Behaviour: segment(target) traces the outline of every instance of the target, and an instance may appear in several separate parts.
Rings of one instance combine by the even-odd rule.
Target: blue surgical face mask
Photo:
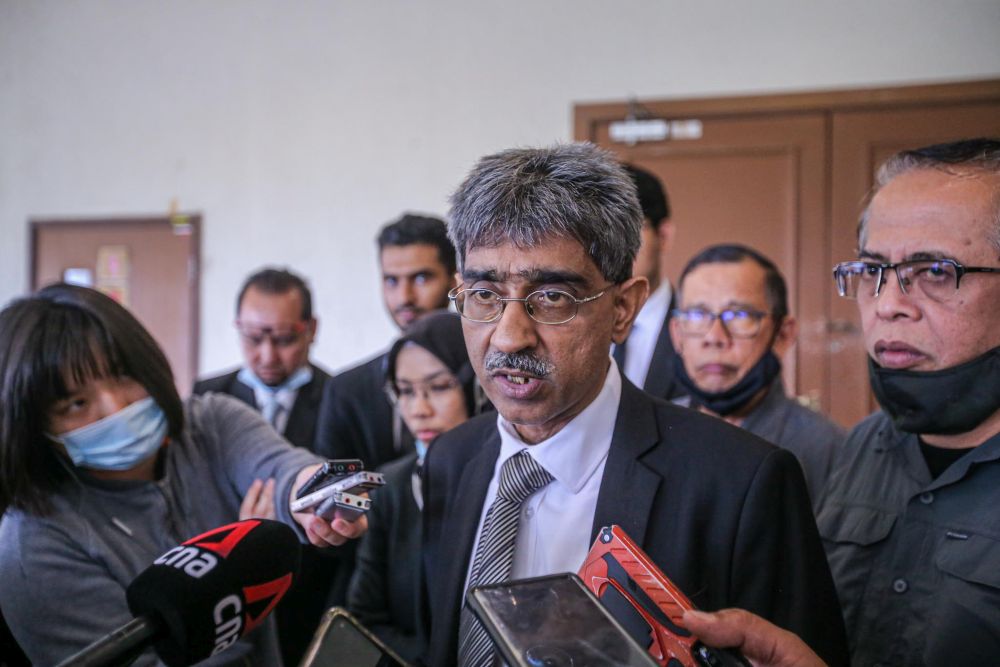
[[[131,404],[125,408],[100,420],[60,435],[48,436],[63,445],[74,464],[81,467],[102,470],[129,470],[153,455],[163,443],[168,427],[166,416],[151,396]]]

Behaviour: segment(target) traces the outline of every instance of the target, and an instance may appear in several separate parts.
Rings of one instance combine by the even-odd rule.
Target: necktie
[[[507,460],[502,466],[497,496],[487,513],[475,554],[470,579],[470,587],[501,582],[509,578],[512,566],[521,504],[535,492],[552,481],[553,477],[529,455],[527,450],[523,450]],[[464,667],[483,667],[492,664],[494,657],[494,649],[488,634],[469,609],[464,607],[461,616],[459,635],[459,666]]]
[[[277,429],[277,419],[283,410],[283,406],[279,400],[277,391],[273,391],[266,394],[267,399],[261,406],[261,413],[265,420]]]

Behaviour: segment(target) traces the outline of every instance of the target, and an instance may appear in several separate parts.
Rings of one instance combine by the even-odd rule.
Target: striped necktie
[[[507,459],[502,466],[497,496],[487,512],[475,553],[470,580],[470,587],[501,582],[508,579],[512,568],[521,504],[535,492],[551,482],[553,477],[530,456],[526,449]],[[492,664],[494,659],[494,648],[491,640],[483,627],[466,606],[461,613],[459,636],[459,666],[464,667],[484,667]]]

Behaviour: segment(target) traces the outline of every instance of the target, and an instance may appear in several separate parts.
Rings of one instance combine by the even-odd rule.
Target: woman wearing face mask
[[[387,484],[372,492],[369,531],[359,546],[356,568],[348,594],[348,608],[404,658],[413,659],[422,652],[424,639],[418,618],[417,593],[420,577],[421,518],[422,500],[419,469],[426,451],[436,437],[462,423],[481,410],[481,401],[477,401],[475,378],[465,345],[459,315],[441,311],[421,318],[392,346],[387,357],[387,388],[406,425],[416,440],[416,451],[381,468]]]
[[[314,470],[317,459],[306,450],[289,446],[252,410],[227,396],[211,395],[180,401],[166,357],[149,334],[129,312],[96,290],[56,284],[8,305],[0,314],[0,513],[0,608],[16,639],[34,664],[56,664],[131,619],[123,594],[128,584],[157,557],[187,538],[236,520],[242,498],[256,479],[273,478],[278,518],[294,526],[315,545],[337,544],[364,531],[367,522],[327,524],[313,515],[290,515],[288,505],[289,494]],[[272,620],[206,664],[281,664]],[[156,664],[155,656],[147,651],[136,664]]]

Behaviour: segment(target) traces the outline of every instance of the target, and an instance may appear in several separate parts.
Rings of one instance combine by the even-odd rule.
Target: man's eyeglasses
[[[834,267],[833,274],[840,296],[851,299],[864,298],[877,298],[886,282],[885,271],[894,269],[901,291],[905,294],[921,294],[934,301],[943,302],[949,300],[959,288],[961,279],[966,273],[1000,273],[1000,268],[982,267],[967,267],[950,258],[929,260],[915,260],[896,263],[884,263],[865,261],[852,261],[839,263]],[[915,292],[911,292],[914,285],[919,289]]]
[[[491,322],[499,320],[508,302],[522,302],[529,317],[538,323],[556,325],[568,322],[577,315],[580,304],[592,302],[606,293],[609,286],[595,294],[581,299],[561,290],[542,290],[536,291],[523,298],[503,297],[494,291],[483,288],[455,288],[449,292],[448,298],[455,303],[457,311],[465,318],[475,322]]]
[[[237,321],[236,327],[242,339],[249,344],[256,347],[269,340],[274,347],[285,348],[296,345],[301,339],[306,327],[306,322],[295,322],[290,329],[275,330],[269,327],[253,327],[244,325]]]
[[[673,317],[678,321],[681,332],[688,336],[703,336],[708,333],[716,319],[720,320],[724,328],[730,336],[740,338],[752,338],[758,334],[761,328],[763,320],[769,313],[751,309],[726,309],[716,313],[703,308],[689,308],[687,309],[675,309],[672,313]]]
[[[460,384],[456,378],[444,378],[426,382],[416,383],[402,383],[395,386],[388,382],[385,388],[390,400],[400,405],[407,405],[412,403],[419,397],[426,401],[437,403],[447,400],[456,389],[460,389]]]

